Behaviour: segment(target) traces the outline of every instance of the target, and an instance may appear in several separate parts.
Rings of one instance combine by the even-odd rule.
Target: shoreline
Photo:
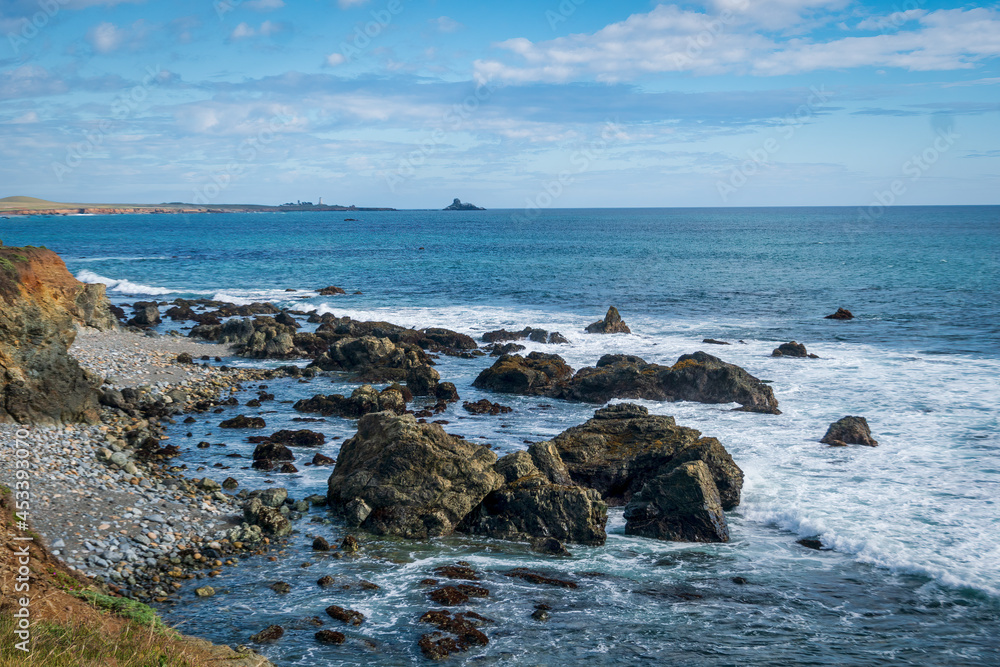
[[[385,207],[328,206],[287,206],[241,205],[203,206],[193,205],[163,206],[136,206],[114,205],[105,206],[83,205],[66,205],[34,208],[0,208],[0,218],[15,216],[20,217],[43,216],[67,216],[161,214],[199,214],[244,213],[331,212],[361,212],[396,211],[397,209]]]

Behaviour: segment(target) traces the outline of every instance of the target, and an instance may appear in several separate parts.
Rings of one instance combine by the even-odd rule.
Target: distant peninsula
[[[480,211],[487,210],[470,203],[463,203],[459,198],[455,198],[452,204],[444,209],[442,210],[451,211]]]
[[[367,208],[352,206],[316,204],[305,202],[290,203],[276,206],[244,204],[201,205],[181,202],[175,202],[152,205],[136,204],[111,204],[63,203],[23,196],[13,196],[0,199],[0,216],[23,215],[96,215],[131,214],[229,213],[252,212],[297,212],[301,211],[320,212],[343,212],[392,211],[397,210],[392,208]]]

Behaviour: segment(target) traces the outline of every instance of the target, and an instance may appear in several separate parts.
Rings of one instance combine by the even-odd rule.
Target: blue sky
[[[677,3],[582,0],[482,3],[441,0],[2,0],[0,9],[0,195],[25,194],[61,201],[120,202],[279,203],[292,200],[405,208],[440,208],[456,197],[491,208],[665,206],[998,204],[1000,195],[1000,3],[969,4],[915,0],[711,0]]]

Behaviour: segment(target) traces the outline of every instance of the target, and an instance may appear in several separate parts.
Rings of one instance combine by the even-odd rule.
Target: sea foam
[[[132,282],[126,279],[116,279],[105,277],[88,270],[82,270],[75,276],[79,281],[91,284],[105,284],[110,292],[133,295],[160,296],[175,293],[175,291],[167,288],[151,286]]]

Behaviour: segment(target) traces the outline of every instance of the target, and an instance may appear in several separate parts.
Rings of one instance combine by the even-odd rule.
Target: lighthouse
[[[323,204],[322,197],[319,197],[318,202],[318,206],[322,206]]]

